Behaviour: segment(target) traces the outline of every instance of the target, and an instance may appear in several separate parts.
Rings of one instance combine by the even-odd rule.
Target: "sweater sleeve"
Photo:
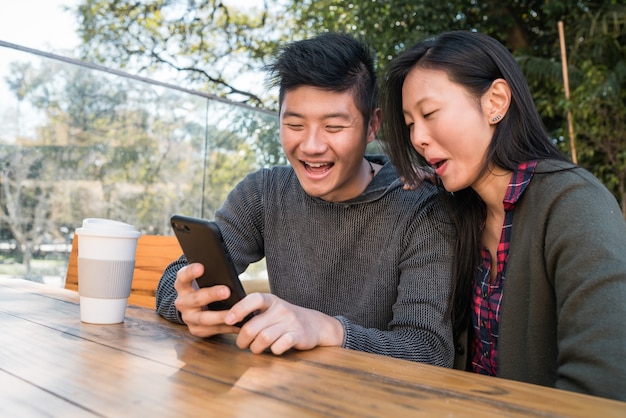
[[[183,255],[182,255],[179,259],[174,261],[165,269],[157,287],[156,296],[156,309],[159,314],[166,319],[174,323],[185,324],[181,316],[174,304],[178,294],[174,288],[177,272],[188,263]]]
[[[552,206],[547,226],[545,252],[547,270],[553,278],[556,299],[558,352],[556,387],[626,401],[626,329],[624,323],[626,309],[626,224],[614,197],[594,179],[582,179],[563,190]]]
[[[386,329],[367,328],[354,323],[342,316],[337,316],[345,331],[344,347],[351,349],[385,355],[445,367],[452,367],[454,359],[454,349],[451,320],[447,312],[451,288],[451,274],[454,244],[453,228],[440,199],[432,197],[430,206],[415,209],[417,213],[412,226],[405,233],[405,251],[399,265],[399,279],[397,289],[397,299],[393,306],[393,318]]]

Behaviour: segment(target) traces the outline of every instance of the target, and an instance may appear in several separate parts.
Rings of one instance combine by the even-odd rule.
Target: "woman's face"
[[[469,187],[476,189],[477,184],[483,179],[479,177],[484,165],[487,151],[495,129],[489,120],[486,110],[490,105],[483,98],[479,104],[462,85],[450,81],[446,73],[439,70],[433,70],[416,67],[411,70],[405,80],[402,90],[402,104],[406,124],[409,128],[412,145],[434,169],[448,191],[453,192]]]

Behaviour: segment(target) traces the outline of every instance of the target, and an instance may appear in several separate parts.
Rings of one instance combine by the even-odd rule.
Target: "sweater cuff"
[[[349,348],[348,343],[350,335],[351,328],[351,324],[349,320],[346,318],[342,316],[335,316],[335,317],[341,324],[344,330],[344,334],[343,341],[341,347],[344,348]]]

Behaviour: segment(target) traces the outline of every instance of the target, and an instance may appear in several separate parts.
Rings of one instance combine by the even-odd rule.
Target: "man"
[[[280,139],[291,166],[263,169],[248,175],[229,195],[215,215],[226,245],[239,274],[251,263],[266,257],[271,293],[252,293],[227,311],[206,311],[203,305],[228,298],[229,288],[222,286],[194,290],[193,281],[204,271],[199,263],[188,265],[183,257],[167,267],[157,290],[157,311],[169,320],[186,324],[193,335],[205,337],[223,333],[237,333],[237,345],[257,353],[269,350],[278,355],[290,349],[304,350],[319,346],[337,346],[449,367],[453,364],[453,339],[448,309],[454,236],[453,228],[434,186],[426,182],[411,190],[406,191],[386,156],[364,156],[366,145],[374,140],[380,125],[381,112],[377,107],[377,87],[372,58],[367,47],[348,35],[328,33],[287,46],[269,68],[273,83],[279,87]],[[240,328],[233,326],[253,312],[257,314]]]

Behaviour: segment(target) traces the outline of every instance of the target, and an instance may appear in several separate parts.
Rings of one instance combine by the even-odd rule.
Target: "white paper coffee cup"
[[[123,322],[128,298],[131,291],[137,241],[140,235],[133,225],[113,220],[98,218],[83,219],[82,227],[76,229],[75,233],[78,237],[78,288],[80,299],[80,311],[81,321],[96,324],[113,324]]]

